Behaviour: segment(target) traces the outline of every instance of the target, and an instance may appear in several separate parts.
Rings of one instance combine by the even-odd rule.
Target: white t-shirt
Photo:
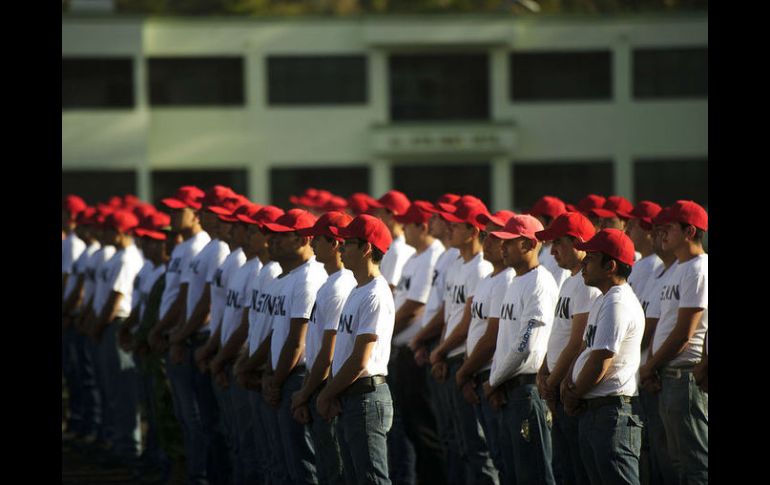
[[[132,244],[122,250],[117,251],[113,257],[105,263],[103,274],[105,278],[100,302],[99,312],[103,311],[103,307],[107,302],[112,291],[119,293],[124,296],[120,301],[117,313],[115,318],[125,318],[129,316],[132,308],[134,281],[138,273],[144,264],[144,260],[135,244]]]
[[[225,242],[214,239],[209,241],[205,247],[192,259],[187,269],[183,268],[182,279],[182,283],[189,283],[186,304],[186,319],[189,320],[193,313],[196,305],[201,298],[206,285],[212,281],[217,268],[224,260],[227,254],[222,251],[223,246],[228,252],[229,250]],[[209,330],[205,328],[200,331]]]
[[[654,253],[653,253],[635,262],[627,282],[631,286],[640,302],[641,302],[646,293],[646,286],[654,274],[656,274],[663,264],[662,260]]]
[[[318,291],[310,319],[306,336],[306,344],[305,351],[307,367],[312,368],[322,344],[324,331],[337,330],[342,309],[351,291],[357,284],[352,272],[346,269],[342,269],[329,276]]]
[[[229,279],[223,316],[221,319],[222,325],[220,337],[220,343],[225,344],[241,323],[244,309],[248,304],[251,296],[247,291],[250,281],[256,281],[262,268],[262,263],[258,257],[254,257],[239,268],[234,273]]]
[[[390,285],[396,286],[399,282],[403,268],[406,262],[416,251],[413,247],[406,244],[403,234],[393,239],[390,247],[383,257],[380,266],[381,273],[386,279]]]
[[[601,295],[601,291],[597,288],[586,285],[583,275],[579,272],[569,277],[561,286],[555,310],[553,325],[547,347],[547,363],[549,371],[553,371],[560,355],[568,343],[572,328],[572,318],[577,314],[588,313],[595,299]]]
[[[97,250],[91,258],[89,258],[86,268],[86,277],[84,285],[84,302],[88,305],[90,304],[92,309],[96,312],[96,297],[97,289],[103,280],[100,276],[105,263],[114,256],[116,249],[113,245],[108,245]]]
[[[111,289],[109,285],[110,277],[110,265],[112,261],[117,255],[117,248],[113,246],[107,246],[96,266],[94,294],[92,304],[92,308],[98,317],[101,313],[103,307],[107,301]]]
[[[483,252],[479,251],[470,261],[466,262],[461,258],[455,261],[448,267],[446,277],[446,292],[444,296],[446,331],[443,338],[449,336],[462,319],[466,301],[474,296],[476,288],[481,280],[493,271],[493,267],[491,263],[483,259]],[[462,354],[465,350],[465,345],[461,344],[446,354],[450,358]]]
[[[201,230],[200,232],[180,244],[176,245],[171,255],[166,275],[166,282],[163,295],[162,296],[159,315],[161,319],[166,315],[175,301],[179,293],[180,286],[183,282],[182,277],[183,270],[188,267],[194,256],[198,254],[210,240],[209,234]]]
[[[248,318],[249,322],[248,340],[249,346],[249,355],[253,354],[264,340],[271,333],[270,320],[270,312],[273,305],[273,296],[282,282],[282,279],[276,279],[282,272],[280,265],[274,261],[269,261],[262,269],[251,287],[250,294]]]
[[[489,317],[499,318],[499,310],[508,287],[511,283],[515,275],[515,271],[508,267],[496,275],[488,275],[478,283],[472,305],[472,316],[466,342],[466,355],[470,356],[487,329]],[[491,360],[478,371],[480,372],[491,368]]]
[[[663,287],[661,294],[661,315],[657,325],[653,341],[653,353],[658,351],[676,325],[680,308],[704,308],[703,314],[694,334],[690,339],[687,348],[668,363],[666,367],[688,367],[696,364],[701,360],[704,338],[708,328],[708,254],[702,254],[688,261],[679,263],[669,283]]]
[[[592,351],[597,350],[608,350],[614,353],[614,357],[603,379],[583,396],[584,399],[618,395],[632,396],[638,393],[637,373],[640,361],[640,347],[644,329],[644,315],[641,305],[630,287],[627,283],[619,286],[614,286],[605,294],[596,299],[589,313],[589,317],[584,336],[584,340],[586,347],[576,360],[572,375],[573,383],[577,379]]]
[[[152,289],[158,280],[164,273],[166,270],[166,264],[161,264],[156,267],[152,267],[145,277],[143,277],[140,285],[138,297],[140,301],[139,316],[140,320],[144,318],[147,304],[149,300],[149,296]],[[134,327],[134,332],[138,331],[139,327]]]
[[[143,283],[143,279],[147,278],[152,271],[154,267],[153,263],[148,260],[144,260],[144,263],[139,271],[134,278],[132,294],[132,311],[136,310],[139,306],[141,302],[141,287]]]
[[[354,288],[348,297],[340,316],[332,366],[332,374],[336,375],[352,353],[357,335],[375,334],[377,338],[369,360],[361,377],[377,375],[387,375],[387,366],[390,356],[392,334],[395,322],[395,307],[390,288],[384,277],[380,275],[364,286]]]
[[[101,246],[98,242],[94,241],[81,252],[79,256],[72,265],[72,272],[70,277],[68,277],[64,293],[64,299],[69,298],[77,285],[77,281],[82,274],[84,277],[84,285],[86,280],[87,266],[88,262],[95,252],[99,250]]]
[[[434,268],[433,273],[430,293],[426,304],[421,323],[421,328],[427,325],[442,305],[446,288],[446,270],[450,264],[460,257],[460,251],[456,248],[450,248],[441,253]]]
[[[440,241],[434,240],[432,244],[420,254],[414,253],[405,264],[398,284],[394,293],[394,303],[397,310],[409,299],[423,304],[427,303],[431,289],[432,279],[436,262],[444,249]],[[406,345],[420,330],[420,325],[413,319],[408,326],[393,338],[393,345],[400,346]]]
[[[210,322],[209,326],[211,333],[215,332],[221,323],[225,308],[229,279],[238,269],[244,265],[246,261],[246,257],[240,246],[228,254],[225,259],[216,270],[210,283],[211,297]]]
[[[678,264],[676,259],[669,268],[665,268],[662,264],[650,277],[645,287],[644,294],[640,301],[646,318],[654,318],[659,319],[661,312],[661,295],[664,285],[668,285],[674,274]],[[641,365],[646,363],[649,356],[649,345],[642,349],[641,358]]]
[[[72,267],[74,263],[85,249],[85,243],[72,231],[62,242],[62,273],[72,273]]]
[[[499,328],[496,349],[493,357],[489,383],[495,387],[515,376],[522,374],[535,374],[541,366],[547,350],[548,339],[551,331],[558,292],[554,279],[547,269],[540,265],[523,275],[514,277],[506,292],[500,307]]]
[[[538,257],[538,262],[549,271],[553,277],[557,285],[557,288],[561,288],[561,286],[572,273],[568,270],[564,269],[559,266],[551,252],[551,244],[546,245],[544,243]]]
[[[276,369],[285,342],[289,334],[291,325],[291,319],[309,319],[311,315],[318,291],[328,277],[323,265],[317,262],[314,256],[306,262],[279,279],[281,283],[275,297],[278,303],[271,315],[271,327],[273,332],[271,340],[271,360],[272,370]],[[304,351],[296,365],[305,364]]]

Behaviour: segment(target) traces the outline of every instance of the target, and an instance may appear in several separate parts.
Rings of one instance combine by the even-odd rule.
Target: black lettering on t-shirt
[[[338,328],[338,332],[344,332],[352,335],[352,328],[353,314],[341,314]]]
[[[501,307],[501,314],[500,319],[502,320],[506,319],[511,320],[513,319],[514,305],[515,304],[503,304]]]
[[[464,285],[455,285],[452,289],[452,302],[456,304],[464,304],[466,300],[465,295],[465,289]]]
[[[570,302],[571,298],[567,297],[559,297],[556,307],[555,312],[555,317],[565,319],[570,319],[571,317],[569,309]]]
[[[597,326],[593,325],[589,325],[587,328],[585,338],[585,343],[587,348],[591,348],[593,347]]]
[[[475,318],[482,319],[487,318],[483,316],[483,303],[478,301],[474,301],[472,305],[472,316]]]

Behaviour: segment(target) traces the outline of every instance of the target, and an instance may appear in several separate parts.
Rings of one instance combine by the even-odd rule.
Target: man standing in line
[[[400,280],[404,264],[415,251],[412,247],[406,244],[404,237],[402,223],[398,222],[394,217],[405,214],[410,205],[410,201],[405,194],[396,190],[390,190],[379,199],[370,203],[370,209],[390,230],[393,241],[392,247],[385,256],[381,264],[382,274],[389,283],[391,290],[394,290]]]
[[[587,285],[598,288],[602,293],[595,301],[590,311],[580,355],[573,362],[568,378],[564,379],[560,389],[565,411],[572,415],[579,415],[579,442],[582,459],[591,483],[639,484],[639,456],[641,444],[641,421],[632,408],[632,398],[637,392],[637,373],[644,322],[643,311],[631,287],[625,283],[634,263],[634,247],[630,239],[619,229],[603,229],[587,242],[575,244],[576,249],[588,252],[583,260],[583,276]]]
[[[544,228],[548,229],[553,221],[567,210],[564,202],[556,197],[550,196],[542,196],[535,204],[529,213],[541,222]],[[570,272],[559,266],[551,251],[551,245],[550,241],[542,241],[542,248],[538,257],[540,264],[550,271],[556,283],[559,289],[564,281],[570,276]]]
[[[640,201],[629,214],[630,218],[626,225],[626,232],[634,244],[635,250],[639,252],[640,258],[636,261],[632,273],[629,277],[628,282],[641,302],[646,292],[646,285],[661,268],[662,262],[654,250],[654,235],[652,221],[662,209],[659,205],[649,201]]]

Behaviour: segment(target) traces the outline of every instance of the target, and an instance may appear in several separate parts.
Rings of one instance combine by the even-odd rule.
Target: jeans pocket
[[[633,414],[626,416],[626,423],[629,440],[629,445],[633,453],[637,456],[639,456],[641,449],[641,443],[642,429],[644,428],[644,424],[638,415]]]
[[[379,424],[383,431],[387,433],[392,427],[394,410],[392,401],[376,401],[375,403]]]

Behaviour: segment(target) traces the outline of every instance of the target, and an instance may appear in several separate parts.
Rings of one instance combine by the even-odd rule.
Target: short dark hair
[[[540,214],[540,216],[543,220],[543,226],[547,228],[552,222],[553,221],[553,217],[544,214]]]
[[[701,229],[694,226],[692,227],[695,227],[695,234],[693,240],[695,242],[702,243],[705,233],[706,232]],[[680,223],[680,226],[683,231],[686,231],[690,224],[684,223]]]
[[[627,280],[630,275],[632,271],[632,267],[629,265],[618,260],[613,258],[605,253],[601,253],[602,257],[601,263],[603,267],[611,261],[615,261],[617,268],[617,276],[618,276]]]
[[[379,264],[384,256],[383,252],[370,243],[371,247],[371,258],[373,263]],[[359,248],[369,242],[365,240],[358,239],[357,242]]]

